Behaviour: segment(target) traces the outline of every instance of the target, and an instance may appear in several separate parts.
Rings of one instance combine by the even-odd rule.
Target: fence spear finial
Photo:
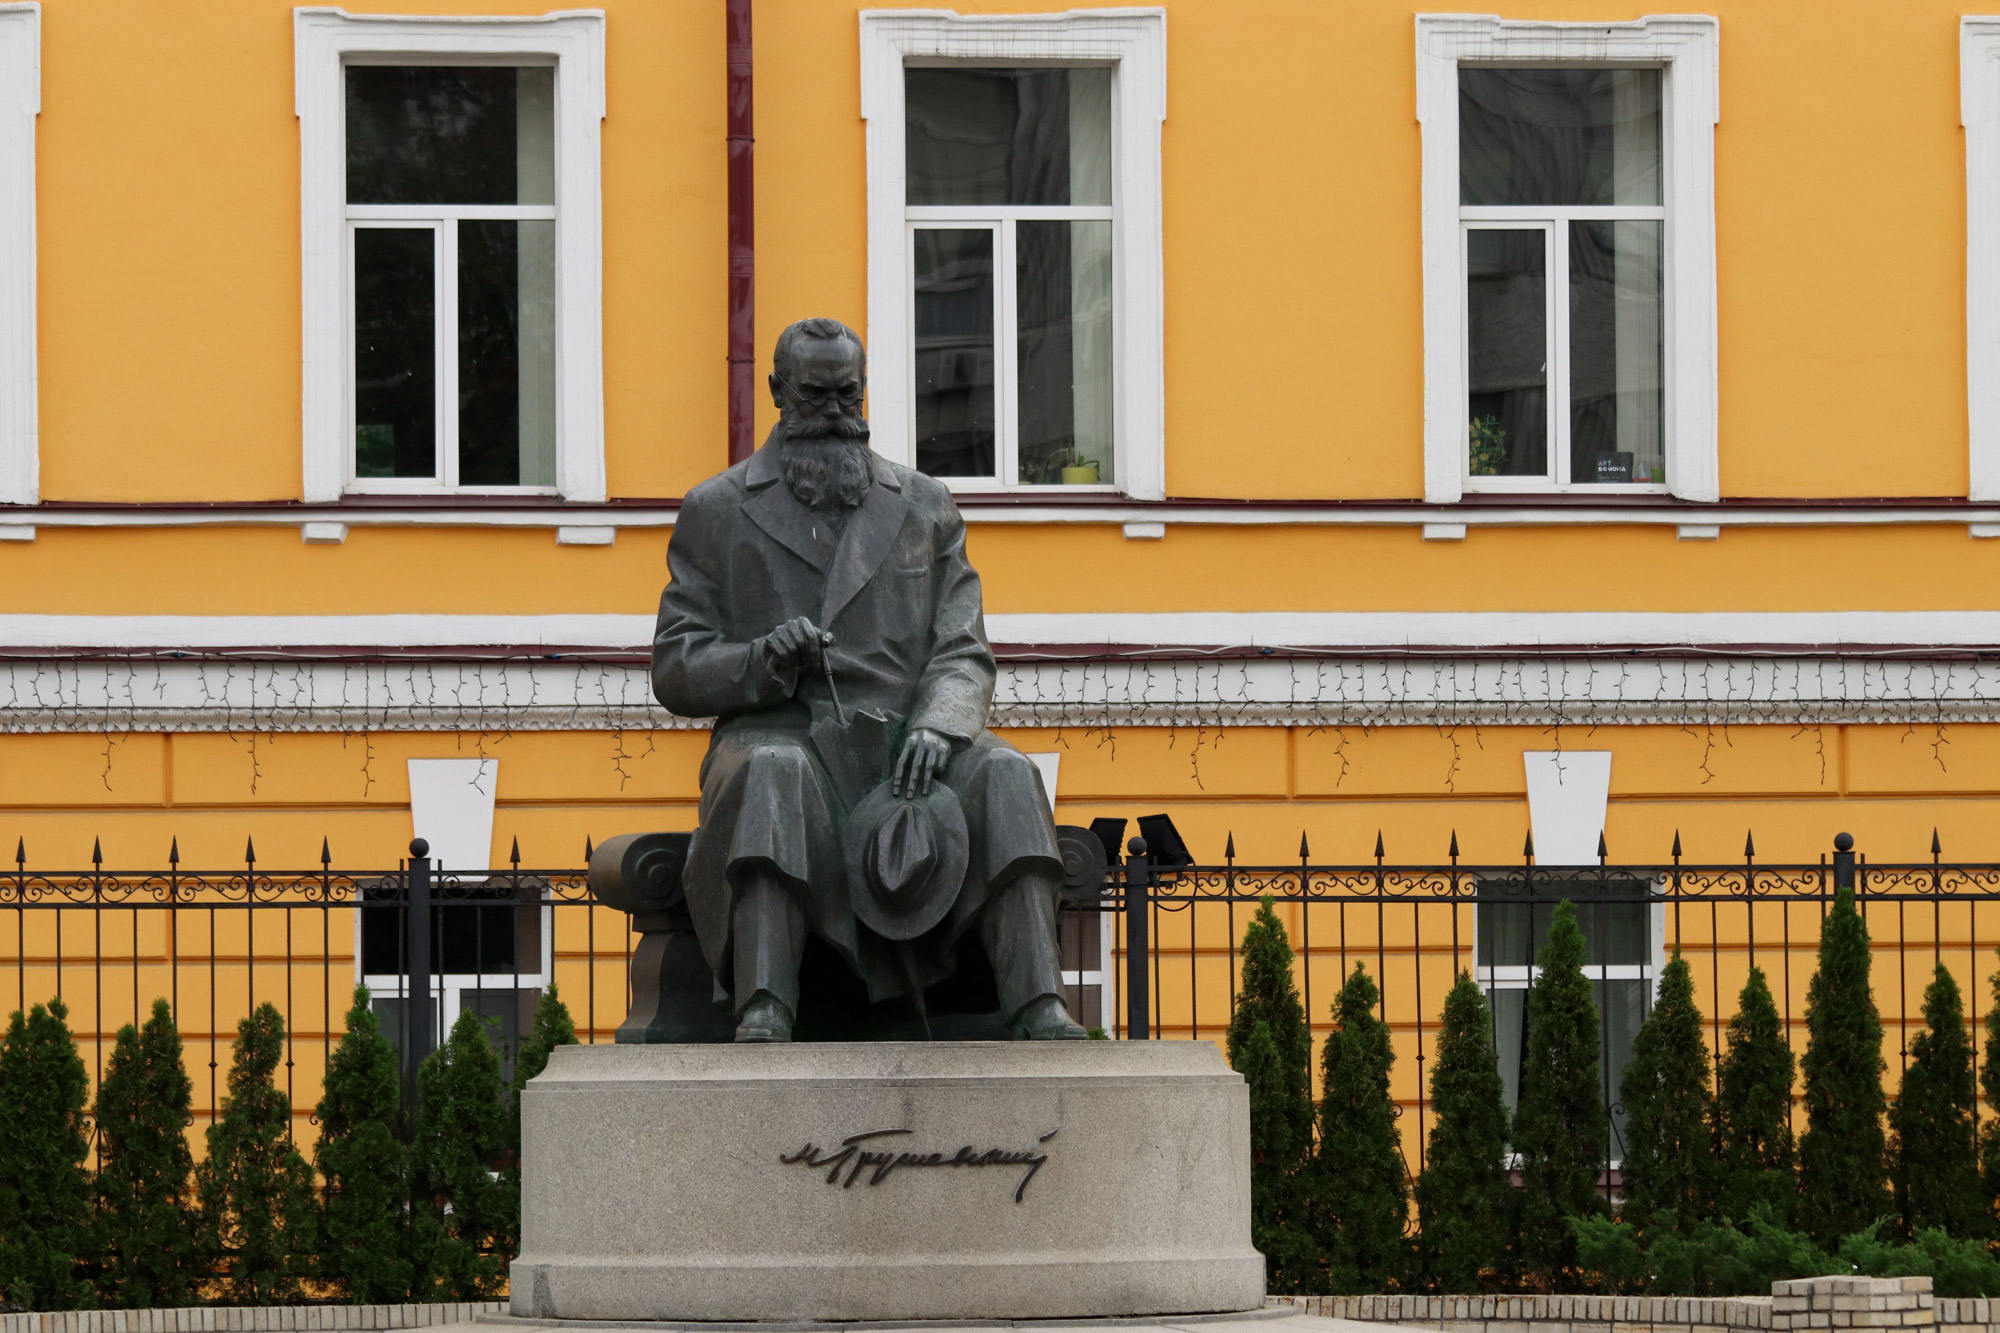
[[[1460,851],[1454,827],[1451,833],[1448,855],[1455,861],[1460,856]]]
[[[1531,859],[1534,855],[1534,849],[1532,837],[1532,828],[1530,828],[1526,835],[1524,842],[1523,853],[1524,859]]]
[[[1746,829],[1746,839],[1744,853],[1746,860],[1753,858],[1755,857],[1754,838],[1752,832]]]
[[[512,841],[510,856],[510,864],[518,871],[521,859],[518,836],[515,836]]]
[[[323,835],[321,858],[320,859],[323,868],[330,866],[331,859],[330,852],[330,841],[328,837]]]
[[[1299,849],[1299,856],[1302,862],[1308,860],[1310,856],[1306,832],[1302,829],[1301,839]]]
[[[584,861],[587,866],[590,862],[594,854],[594,849],[591,838],[587,835],[586,840],[586,848],[584,856]]]
[[[94,866],[101,866],[103,859],[101,851],[101,840],[94,838],[92,858],[92,862]]]
[[[1608,847],[1605,833],[1601,828],[1597,846],[1597,856],[1602,864],[1608,857]]]
[[[17,848],[16,859],[17,867],[25,865],[25,852],[24,837],[17,838]]]
[[[1938,831],[1936,827],[1934,827],[1932,840],[1930,849],[1934,859],[1941,855],[1941,844]]]
[[[1385,853],[1383,836],[1382,831],[1378,829],[1377,839],[1374,850],[1374,857],[1379,863],[1384,857]]]
[[[256,859],[254,849],[254,840],[250,837],[246,837],[246,846],[245,857],[246,865],[253,867]]]
[[[177,866],[180,859],[178,849],[177,836],[174,836],[170,847],[169,862],[170,866]]]
[[[1233,830],[1226,835],[1225,859],[1232,862],[1236,854],[1233,841]]]
[[[1681,836],[1676,828],[1671,854],[1674,858],[1679,859],[1682,855]]]

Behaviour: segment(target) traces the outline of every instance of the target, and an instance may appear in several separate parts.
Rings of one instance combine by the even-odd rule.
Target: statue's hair
[[[866,351],[861,339],[853,330],[839,321],[829,318],[819,317],[799,320],[786,327],[777,339],[773,356],[773,370],[780,375],[788,375],[797,362],[802,343],[807,339],[828,340],[844,340],[851,343],[860,355],[864,372],[866,365]]]

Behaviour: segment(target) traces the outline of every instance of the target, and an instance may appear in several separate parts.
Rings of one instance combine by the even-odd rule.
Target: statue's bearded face
[[[806,339],[800,352],[774,371],[773,384],[782,412],[778,443],[782,476],[800,502],[817,511],[859,508],[872,481],[868,425],[862,413],[863,365],[861,350],[846,339]]]

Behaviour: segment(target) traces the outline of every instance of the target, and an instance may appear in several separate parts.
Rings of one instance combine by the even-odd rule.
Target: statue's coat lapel
[[[769,441],[753,455],[743,481],[750,493],[743,506],[744,513],[771,538],[824,575],[833,561],[836,550],[829,525],[815,522],[811,511],[796,499],[782,481],[775,444]]]
[[[891,550],[902,527],[908,504],[892,468],[877,456],[871,459],[876,479],[860,509],[850,516],[828,575],[820,624],[822,628],[830,627],[843,609],[861,591]]]

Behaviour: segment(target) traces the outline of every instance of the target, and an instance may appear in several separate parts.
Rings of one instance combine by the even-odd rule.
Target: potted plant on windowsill
[[[1100,466],[1097,460],[1081,457],[1073,445],[1063,445],[1044,454],[1037,464],[1023,466],[1023,481],[1033,484],[1093,485],[1099,482]]]
[[[1064,465],[1060,470],[1061,483],[1065,485],[1093,485],[1099,482],[1099,464],[1094,460],[1078,458],[1073,464]]]

